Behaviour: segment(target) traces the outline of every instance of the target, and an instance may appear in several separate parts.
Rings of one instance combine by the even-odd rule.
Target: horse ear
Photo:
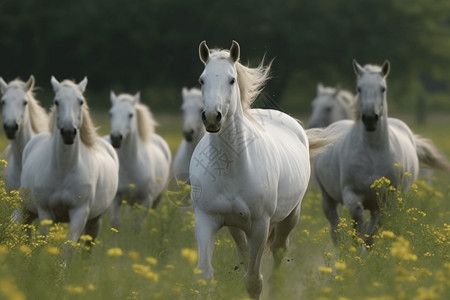
[[[117,97],[114,91],[110,91],[110,98],[111,104],[112,104],[114,105],[115,101],[116,103]]]
[[[324,86],[320,81],[317,85],[317,92],[319,95],[322,91],[324,87]]]
[[[78,85],[79,88],[82,93],[85,91],[88,81],[86,75],[83,79]]]
[[[59,90],[61,86],[60,82],[58,82],[58,81],[53,75],[51,78],[51,83],[53,87],[53,89],[55,92]]]
[[[35,83],[35,79],[33,75],[30,75],[29,79],[28,80],[25,85],[25,90],[27,91],[31,91],[34,87]]]
[[[335,86],[335,90],[333,96],[335,98],[336,98],[338,94],[339,94],[342,89],[341,85],[339,84],[337,84],[336,88]]]
[[[240,56],[240,48],[239,44],[235,41],[233,39],[232,44],[230,50],[230,58],[234,61],[232,62],[237,62],[239,60]]]
[[[363,66],[362,68],[354,58],[353,60],[353,65],[354,71],[357,76],[361,76],[364,72]]]
[[[385,60],[385,61],[382,66],[382,71],[381,73],[382,77],[387,77],[388,73],[389,75],[390,68],[390,64],[389,60]]]
[[[136,104],[140,102],[140,91],[138,91],[134,96],[134,104]]]
[[[4,94],[6,90],[7,86],[7,83],[2,79],[4,78],[0,77],[0,89],[2,94]]]
[[[202,41],[199,46],[199,56],[201,61],[205,64],[206,64],[209,58],[210,51],[207,45],[206,46],[206,41]]]
[[[185,87],[183,87],[182,90],[182,95],[183,101],[185,97],[188,92],[188,89]]]

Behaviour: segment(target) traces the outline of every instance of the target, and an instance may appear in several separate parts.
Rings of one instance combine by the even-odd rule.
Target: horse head
[[[123,141],[131,131],[136,131],[137,127],[135,105],[140,102],[140,94],[138,91],[135,95],[125,94],[121,94],[117,96],[114,92],[111,91],[110,98],[112,106],[109,112],[110,118],[110,127],[111,125],[110,137],[112,145],[116,148],[120,148]]]
[[[385,61],[381,67],[371,65],[367,65],[363,67],[358,64],[356,60],[353,60],[353,66],[357,79],[356,87],[361,119],[367,131],[372,132],[376,130],[380,118],[387,115],[386,91],[387,89],[386,78],[389,73],[390,65],[388,60]]]
[[[240,48],[238,43],[233,41],[229,51],[210,51],[204,40],[199,47],[199,52],[200,60],[204,63],[205,68],[199,79],[202,89],[202,93],[205,105],[201,115],[203,123],[207,131],[213,133],[218,132],[223,124],[224,119],[233,115],[237,108],[240,95],[237,77],[237,71],[235,65],[239,60],[240,52]]]
[[[70,145],[74,143],[78,131],[79,131],[83,121],[83,105],[85,105],[85,99],[83,95],[87,84],[87,78],[85,77],[80,83],[76,84],[69,80],[64,80],[61,84],[56,78],[52,76],[51,81],[55,94],[54,103],[54,107],[56,115],[56,126],[60,133],[65,144]]]
[[[182,132],[184,137],[186,141],[191,142],[200,138],[204,134],[205,130],[202,122],[201,117],[204,107],[201,91],[195,88],[190,89],[190,90],[184,87],[182,90],[182,98],[183,102],[181,107],[183,119],[183,128]]]
[[[3,95],[1,99],[3,126],[7,138],[11,140],[15,139],[24,121],[27,111],[27,105],[29,101],[29,93],[31,93],[34,87],[35,81],[34,77],[32,74],[27,82],[23,82],[19,80],[12,81],[8,84],[0,77],[0,84],[1,92]]]

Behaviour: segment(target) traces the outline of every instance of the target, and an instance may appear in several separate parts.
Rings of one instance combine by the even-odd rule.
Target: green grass
[[[166,194],[161,205],[156,210],[147,212],[138,207],[121,210],[122,227],[118,233],[110,228],[108,214],[104,218],[101,234],[89,255],[80,245],[70,246],[65,245],[66,224],[50,225],[50,234],[45,237],[39,233],[40,224],[35,224],[32,239],[28,238],[23,227],[12,222],[11,213],[20,202],[19,195],[6,193],[0,180],[0,299],[246,299],[247,295],[242,280],[244,270],[237,262],[235,247],[224,229],[218,233],[213,261],[215,280],[208,282],[196,280],[196,245],[193,228],[193,213],[188,209],[181,209]],[[342,243],[337,247],[332,244],[327,221],[323,215],[318,189],[312,183],[303,201],[300,222],[291,234],[291,246],[281,265],[269,280],[273,262],[268,252],[264,257],[262,266],[265,281],[263,299],[417,299],[450,299],[450,188],[447,172],[436,171],[433,176],[433,185],[429,186],[422,181],[418,182],[417,189],[405,196],[394,191],[389,197],[392,203],[383,226],[377,234],[373,248],[364,255],[360,246],[353,238],[350,219],[346,210],[342,208],[342,221],[339,228],[343,235]],[[432,139],[449,158],[450,152],[449,118],[434,118],[425,126],[413,125],[414,131]],[[156,129],[168,142],[174,154],[181,138],[181,123],[178,116],[164,115],[155,117],[161,125]],[[109,131],[106,114],[93,113],[102,135]],[[138,231],[133,220],[140,213],[148,214]],[[68,260],[64,259],[68,246],[73,253]],[[2,133],[0,144],[4,148],[6,142]]]

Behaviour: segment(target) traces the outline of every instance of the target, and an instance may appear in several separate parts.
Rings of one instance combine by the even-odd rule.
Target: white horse
[[[49,219],[55,222],[70,222],[70,232],[68,238],[73,241],[77,241],[83,232],[95,238],[98,234],[100,228],[102,215],[106,212],[114,197],[118,184],[119,161],[113,147],[104,140],[99,137],[89,115],[88,107],[83,94],[87,84],[87,78],[83,79],[79,84],[66,80],[60,83],[52,76],[51,81],[55,95],[50,117],[52,132],[39,134],[29,141],[24,151],[23,158],[23,170],[21,178],[21,187],[25,189],[24,200],[29,206],[30,211],[38,214],[40,220]]]
[[[376,191],[370,187],[376,179],[384,177],[390,180],[392,186],[403,191],[407,191],[418,176],[419,162],[430,167],[447,169],[448,166],[430,141],[414,135],[406,124],[400,120],[388,117],[386,92],[387,88],[386,79],[389,72],[390,65],[387,60],[381,67],[370,65],[362,67],[355,61],[353,61],[354,70],[357,76],[357,85],[358,117],[356,121],[344,120],[333,123],[322,132],[335,142],[315,158],[315,176],[322,192],[322,202],[324,213],[330,224],[333,241],[338,242],[337,228],[339,220],[337,208],[339,204],[344,204],[349,210],[359,236],[369,245],[372,241],[372,236],[380,222],[380,203],[377,199]],[[371,218],[367,228],[363,228],[365,208],[370,211]]]
[[[177,180],[181,180],[187,182],[189,181],[189,167],[191,158],[195,148],[200,140],[206,132],[201,119],[201,115],[204,106],[201,91],[196,88],[188,89],[184,87],[182,90],[182,106],[181,106],[183,121],[183,130],[182,130],[184,138],[181,142],[179,146],[173,162],[173,166],[174,174]]]
[[[215,234],[222,226],[228,226],[239,249],[243,250],[248,242],[249,261],[245,279],[247,291],[251,297],[260,298],[263,280],[260,269],[262,255],[270,234],[271,249],[277,265],[281,259],[279,249],[287,247],[289,234],[296,224],[299,218],[301,202],[307,187],[310,175],[309,151],[308,139],[303,129],[297,121],[282,112],[272,110],[250,109],[251,104],[257,96],[268,77],[269,68],[262,65],[256,68],[247,68],[239,62],[240,50],[238,43],[233,41],[230,50],[210,50],[204,41],[199,45],[200,60],[206,65],[200,79],[205,106],[202,115],[202,120],[208,132],[196,147],[191,160],[190,167],[191,196],[195,215],[195,230],[198,246],[199,259],[198,267],[202,272],[202,278],[213,278],[211,259],[213,254]]]
[[[325,127],[334,122],[345,119],[354,119],[355,114],[354,110],[356,103],[355,96],[349,91],[341,89],[339,86],[335,88],[323,86],[320,82],[317,87],[317,95],[312,102],[312,113],[308,124],[308,128]]]
[[[25,147],[29,140],[37,134],[41,132],[49,131],[48,126],[48,117],[45,110],[34,97],[33,90],[35,82],[34,76],[31,75],[27,82],[16,79],[7,84],[0,76],[0,90],[3,95],[1,100],[2,112],[3,126],[6,137],[10,140],[8,145],[4,152],[4,155],[8,163],[4,173],[6,189],[9,191],[20,189],[20,179],[22,167],[22,154]]]
[[[164,139],[153,131],[156,123],[148,107],[140,102],[140,92],[135,95],[123,94],[116,96],[115,92],[111,92],[110,127],[110,140],[117,152],[120,164],[119,173],[119,184],[116,195],[110,209],[112,218],[111,223],[114,228],[119,228],[120,224],[119,215],[119,209],[123,198],[131,205],[136,203],[148,208],[155,207],[159,202],[169,177],[171,160],[171,153],[168,145]]]

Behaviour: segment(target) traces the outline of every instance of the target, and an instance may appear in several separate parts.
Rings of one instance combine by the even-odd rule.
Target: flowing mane
[[[264,66],[264,58],[256,68],[252,68],[245,66],[238,61],[235,64],[236,69],[237,73],[237,78],[240,91],[240,95],[241,101],[244,111],[250,108],[252,103],[254,102],[264,87],[266,83],[270,78],[269,74],[272,62],[271,62],[266,66]],[[216,57],[226,59],[228,59],[230,55],[229,51],[227,50],[212,49],[210,54],[212,58]]]
[[[368,64],[363,67],[367,72],[374,73],[381,73],[382,70],[381,66],[369,64]]]
[[[39,101],[35,97],[34,91],[27,91],[26,93],[28,101],[28,114],[30,119],[30,123],[33,130],[36,133],[44,132],[49,130],[48,123],[48,116],[44,108],[40,105]],[[18,79],[16,79],[8,84],[10,86],[19,88],[24,90],[26,83]]]
[[[90,116],[89,112],[89,108],[86,101],[82,106],[82,114],[83,112],[82,123],[80,129],[80,137],[82,142],[88,147],[92,147],[98,142],[99,136],[97,132],[97,128],[94,124]],[[56,112],[55,105],[52,105],[50,115],[50,128],[55,128],[56,124]],[[76,84],[69,80],[65,80],[61,82],[61,86],[68,86],[73,88],[77,88]]]
[[[158,123],[154,120],[153,115],[150,110],[146,105],[139,103],[138,102],[135,106],[137,117],[138,132],[141,139],[145,142],[149,142],[157,124]]]

